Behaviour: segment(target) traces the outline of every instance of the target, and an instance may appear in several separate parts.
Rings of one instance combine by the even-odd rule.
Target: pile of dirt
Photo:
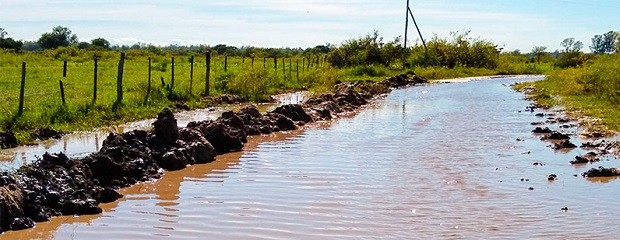
[[[59,139],[66,134],[64,132],[55,130],[48,128],[38,128],[40,129],[36,129],[32,134],[31,132],[31,137],[34,139],[45,140],[53,138],[54,139]]]
[[[13,132],[9,131],[5,132],[0,132],[0,149],[11,148],[17,147],[18,145],[17,140]]]

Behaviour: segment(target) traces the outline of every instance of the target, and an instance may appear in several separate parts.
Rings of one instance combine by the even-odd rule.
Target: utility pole
[[[409,0],[407,0],[406,12],[405,15],[406,19],[405,24],[404,43],[404,49],[407,49],[408,33],[409,15],[408,16],[409,10]]]
[[[427,47],[424,39],[418,26],[414,16],[410,7],[410,0],[407,0],[406,13],[405,31],[404,44],[404,48],[407,49],[408,31],[409,17],[411,17],[414,24],[416,28],[425,50],[427,50]]]

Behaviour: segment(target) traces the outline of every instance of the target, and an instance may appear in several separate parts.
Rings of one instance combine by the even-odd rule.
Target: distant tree
[[[110,47],[110,42],[103,38],[97,38],[92,40],[91,39],[91,44],[93,47],[97,47],[105,49],[109,49]]]
[[[8,34],[5,30],[4,28],[0,28],[0,49],[9,49],[13,50],[17,52],[18,51],[22,48],[24,42],[20,41],[16,41],[12,38],[6,37]]]
[[[25,51],[37,51],[42,50],[41,46],[35,41],[24,41],[23,44],[22,49]]]
[[[213,52],[214,51],[218,53],[216,54],[222,55],[227,54],[225,55],[233,56],[237,56],[239,53],[238,48],[233,46],[228,46],[224,44],[219,44],[212,47]]]
[[[538,63],[540,63],[540,61],[541,57],[545,55],[547,47],[543,46],[535,46],[532,51],[532,55],[533,53],[536,57]]]
[[[92,47],[92,45],[90,43],[86,42],[80,42],[78,43],[77,44],[77,48],[80,49],[88,49]]]
[[[163,55],[161,56],[165,55],[165,53],[162,49],[157,47],[157,46],[150,44],[147,47],[147,51],[148,51],[154,54],[159,55]]]
[[[614,52],[615,48],[614,46],[620,34],[618,32],[610,31],[602,35],[595,35],[592,39],[592,44],[590,48],[593,52],[599,54],[610,53]]]
[[[66,46],[77,43],[78,41],[77,35],[73,34],[67,27],[57,26],[52,29],[52,32],[44,33],[42,35],[37,42],[38,42],[41,47],[45,49],[51,49],[56,48],[62,46]]]
[[[563,47],[564,47],[564,53],[579,52],[580,52],[583,47],[583,43],[580,41],[575,41],[575,39],[571,37],[572,38],[567,38],[562,41],[560,45]]]
[[[304,51],[304,53],[317,54],[324,54],[329,53],[332,49],[334,47],[329,44],[325,44],[327,45],[318,45],[312,48],[309,48]]]

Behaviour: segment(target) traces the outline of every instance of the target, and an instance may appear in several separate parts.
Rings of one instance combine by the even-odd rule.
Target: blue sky
[[[157,0],[0,0],[0,28],[5,28],[11,37],[28,40],[36,40],[43,33],[58,25],[69,27],[83,42],[101,36],[116,44],[131,44],[137,42],[153,43],[158,45],[177,44],[207,44],[214,45],[220,43],[237,46],[289,47],[308,47],[328,43],[338,44],[347,39],[364,35],[377,30],[388,40],[404,34],[405,0],[184,0],[171,1]],[[425,38],[430,38],[435,34],[443,38],[453,31],[471,30],[471,35],[494,42],[508,50],[519,49],[523,52],[528,52],[535,46],[546,46],[550,51],[560,48],[559,44],[564,38],[573,37],[589,46],[594,35],[620,29],[619,0],[411,0],[411,6]],[[413,26],[410,30],[411,41],[417,41],[417,35]]]

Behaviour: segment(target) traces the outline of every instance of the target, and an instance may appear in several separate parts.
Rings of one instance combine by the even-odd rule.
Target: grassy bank
[[[620,54],[615,54],[611,55],[599,55],[594,59],[580,67],[553,71],[549,72],[546,80],[527,84],[520,86],[532,85],[540,91],[533,97],[542,104],[553,106],[557,105],[565,107],[569,111],[577,111],[581,112],[585,115],[602,119],[605,126],[611,130],[620,131],[620,109],[618,105],[620,102],[620,64]]]

